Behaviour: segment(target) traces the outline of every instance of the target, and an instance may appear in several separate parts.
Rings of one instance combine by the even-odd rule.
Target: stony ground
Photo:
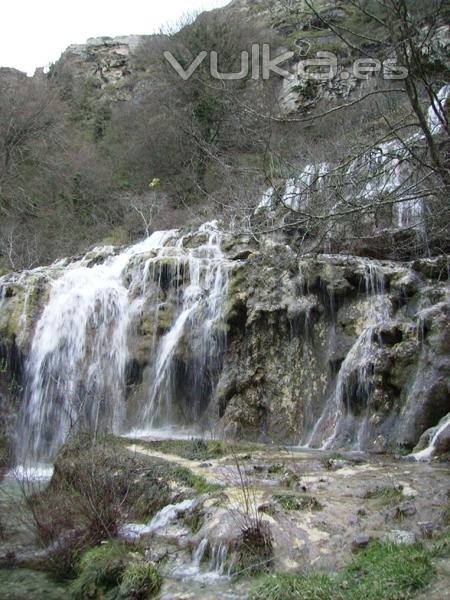
[[[224,443],[201,443],[169,441],[127,440],[124,444],[130,453],[184,467],[207,482],[222,487],[197,495],[192,509],[181,513],[166,526],[147,536],[143,535],[138,542],[148,558],[157,562],[165,579],[161,594],[162,599],[230,600],[247,597],[253,576],[245,572],[237,580],[224,576],[233,557],[243,518],[257,514],[269,529],[273,542],[274,558],[272,567],[276,571],[295,573],[312,569],[322,569],[332,573],[349,564],[358,551],[377,539],[409,544],[419,540],[431,545],[443,539],[449,526],[449,507],[450,485],[448,465],[410,462],[406,460],[362,455],[345,455],[304,451],[254,445],[231,447]],[[67,590],[62,584],[53,584],[45,575],[31,571],[0,569],[0,598],[11,600],[50,598],[67,598]],[[23,550],[30,546],[31,535],[26,523],[15,515],[20,508],[18,484],[6,478],[1,487],[0,505],[3,520],[10,535],[1,541],[1,553],[4,557],[8,547]],[[415,596],[420,600],[443,600],[450,597],[450,561],[448,555],[435,558],[433,581],[422,594]],[[192,557],[203,540],[209,540],[200,568],[195,568]],[[183,490],[177,489],[173,498],[181,497]],[[224,551],[221,573],[219,554]]]
[[[245,512],[246,500],[250,499],[250,511],[257,509],[263,520],[269,525],[273,538],[276,570],[291,572],[312,568],[335,570],[349,563],[354,552],[376,539],[405,543],[436,538],[442,535],[448,508],[450,486],[448,465],[427,464],[389,458],[331,454],[272,448],[254,447],[243,452],[238,449],[235,455],[199,460],[185,458],[183,449],[177,453],[177,444],[163,446],[163,453],[157,443],[134,443],[129,445],[130,451],[164,458],[190,468],[196,474],[224,486],[217,504],[209,498],[202,507],[203,526],[194,535],[179,521],[157,535],[161,547],[175,544],[182,554],[185,547],[194,547],[204,538],[232,547],[236,537],[236,513]],[[448,597],[450,561],[440,560],[437,571],[442,579],[436,591],[436,599]]]

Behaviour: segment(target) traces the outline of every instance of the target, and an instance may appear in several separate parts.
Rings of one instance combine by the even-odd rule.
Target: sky
[[[82,44],[90,37],[126,35],[133,34],[148,34],[156,32],[163,26],[175,23],[183,15],[202,10],[206,10],[228,4],[229,0],[75,0],[68,2],[55,0],[3,0],[1,11],[0,40],[0,66],[16,68],[32,75],[36,67],[44,67],[57,60],[63,51],[71,44]]]

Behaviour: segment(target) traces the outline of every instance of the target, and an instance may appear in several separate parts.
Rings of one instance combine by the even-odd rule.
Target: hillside
[[[151,600],[445,600],[450,590],[450,513],[448,480],[450,455],[450,147],[450,8],[439,0],[234,0],[227,7],[183,19],[173,30],[151,35],[94,38],[68,48],[46,73],[41,69],[31,78],[13,69],[0,68],[0,598],[7,600]]]
[[[32,79],[3,68],[2,114],[0,137],[2,161],[0,209],[2,213],[1,268],[5,271],[46,263],[58,257],[78,253],[99,242],[121,244],[132,242],[150,231],[222,218],[238,227],[252,215],[264,190],[271,186],[281,195],[283,183],[327,166],[343,184],[342,170],[352,157],[367,156],[359,162],[371,165],[370,149],[381,141],[413,133],[430,105],[430,93],[436,93],[446,82],[449,35],[443,10],[437,16],[421,2],[412,16],[419,37],[427,25],[431,27],[419,68],[428,70],[425,82],[420,72],[413,75],[416,109],[403,89],[405,81],[387,80],[375,73],[358,80],[351,69],[355,57],[393,58],[388,19],[367,15],[344,2],[317,2],[311,9],[303,2],[237,2],[180,24],[181,30],[155,36],[90,39],[85,46],[70,46],[46,74],[39,70]],[[188,82],[182,81],[162,55],[167,49],[188,66],[200,50],[218,50],[220,69],[239,72],[241,52],[256,44],[269,44],[272,57],[288,51],[293,54],[280,66],[290,74],[289,78],[271,72],[268,79],[217,80],[210,76],[207,59]],[[299,79],[295,74],[300,61],[315,57],[318,50],[336,54],[337,70],[329,80]],[[445,168],[448,144],[442,136],[433,149],[431,159]],[[437,232],[427,251],[445,251],[446,229]],[[360,168],[350,186],[362,188],[375,174]],[[419,143],[412,162],[428,163],[430,155]],[[410,158],[387,146],[382,152],[404,164]],[[333,182],[325,186],[331,207],[339,195]],[[408,239],[406,253],[423,252],[423,247]],[[440,209],[436,203],[432,211],[441,227]],[[333,111],[337,106],[356,102],[344,111]]]

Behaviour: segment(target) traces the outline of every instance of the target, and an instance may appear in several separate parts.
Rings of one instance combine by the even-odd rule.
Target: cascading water
[[[450,431],[450,413],[445,417],[444,417],[435,429],[430,439],[428,446],[422,450],[409,455],[413,458],[418,461],[426,461],[431,459],[441,436],[448,428]]]
[[[234,563],[234,555],[230,553],[228,545],[222,542],[212,543],[206,538],[203,538],[195,549],[193,550],[191,563],[175,569],[171,576],[187,580],[192,579],[200,582],[204,582],[229,578],[231,575]],[[205,560],[209,551],[209,561]],[[205,563],[205,567],[202,571],[202,563]]]
[[[204,225],[195,235],[202,240],[198,243],[189,236],[182,237],[177,231],[157,232],[144,241],[116,254],[113,248],[99,248],[67,266],[58,263],[48,269],[52,280],[48,302],[36,326],[26,367],[26,392],[17,435],[17,458],[21,463],[51,460],[72,429],[86,428],[120,433],[133,418],[126,414],[125,391],[127,362],[130,354],[131,335],[135,322],[142,314],[147,303],[150,320],[157,323],[160,311],[169,307],[173,315],[167,325],[167,332],[159,340],[155,328],[154,347],[148,359],[153,375],[147,401],[140,411],[141,419],[134,415],[134,421],[152,427],[175,424],[187,419],[193,424],[214,393],[214,370],[219,364],[224,341],[220,324],[227,288],[226,264],[220,249],[220,237],[216,224]],[[177,362],[175,357],[189,329],[188,352],[191,362],[180,381],[176,381]],[[192,389],[186,396],[193,404],[176,415],[174,398],[183,382]]]
[[[322,414],[316,423],[306,442],[306,446],[327,449],[345,439],[345,446],[359,451],[364,448],[369,427],[369,417],[367,405],[367,400],[370,394],[372,366],[375,348],[374,341],[374,333],[377,325],[389,320],[389,311],[387,299],[385,292],[383,268],[377,263],[361,259],[363,263],[365,276],[365,290],[367,297],[368,309],[366,317],[367,324],[348,353],[339,370],[333,390],[325,406]]]
[[[379,144],[351,161],[345,169],[336,169],[329,163],[306,164],[297,176],[286,181],[284,191],[281,197],[281,204],[288,209],[297,210],[307,202],[314,191],[319,191],[323,195],[326,190],[333,197],[336,186],[340,189],[346,203],[352,203],[357,199],[367,202],[380,196],[392,200],[394,204],[391,226],[398,229],[414,228],[422,232],[424,212],[423,202],[415,187],[418,183],[416,170],[411,163],[411,152],[401,140],[394,139]],[[440,89],[433,104],[429,107],[427,117],[429,129],[433,135],[439,135],[448,125],[446,118],[445,106],[450,96],[450,83]],[[276,199],[273,188],[269,188],[264,194],[256,210],[271,209],[275,207]],[[422,131],[416,131],[405,141],[411,143],[420,143],[424,138]],[[330,208],[333,214],[341,204],[340,199]]]
[[[180,239],[176,248],[180,250],[173,267],[178,273],[182,269],[187,275],[188,280],[182,291],[179,313],[169,331],[162,337],[156,352],[157,360],[154,366],[151,386],[142,416],[143,422],[150,428],[172,425],[177,419],[177,410],[173,404],[176,373],[178,366],[175,357],[175,352],[187,330],[196,332],[192,343],[195,347],[188,348],[188,353],[196,359],[192,365],[190,387],[184,391],[194,399],[190,404],[190,419],[193,423],[199,418],[202,407],[211,391],[211,377],[214,378],[213,370],[219,371],[218,367],[220,351],[223,347],[223,333],[218,326],[223,316],[224,300],[227,293],[227,278],[226,267],[220,247],[220,236],[215,226],[205,225],[198,231],[207,235],[207,241],[195,249],[183,249],[184,238]]]

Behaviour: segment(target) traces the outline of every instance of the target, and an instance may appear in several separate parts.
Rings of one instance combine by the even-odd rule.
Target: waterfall
[[[437,94],[436,97],[437,102],[435,102],[428,108],[428,125],[432,133],[435,134],[441,133],[445,129],[444,124],[448,124],[446,114],[446,105],[450,98],[450,84],[447,84],[440,89]]]
[[[284,207],[297,211],[310,199],[313,192],[321,192],[322,197],[326,191],[334,198],[336,188],[340,189],[345,202],[351,205],[356,199],[363,203],[381,196],[392,199],[394,203],[391,226],[398,229],[411,228],[423,231],[423,200],[417,196],[417,190],[410,192],[417,183],[417,173],[410,160],[411,153],[406,144],[419,143],[425,139],[422,131],[416,131],[404,143],[397,139],[382,142],[350,161],[346,167],[337,169],[329,163],[305,164],[297,176],[286,180],[281,203]],[[428,108],[427,121],[432,134],[436,135],[444,131],[446,120],[445,106],[450,97],[450,83],[442,87],[436,95],[436,101]],[[274,208],[276,199],[273,188],[269,188],[264,194],[255,211]],[[331,214],[341,205],[341,199],[331,203]]]
[[[217,327],[223,317],[224,303],[227,292],[227,269],[220,247],[220,235],[215,224],[205,224],[199,231],[208,235],[205,243],[194,249],[183,249],[184,238],[181,238],[177,246],[181,253],[177,258],[175,268],[179,269],[181,264],[186,264],[189,277],[188,285],[182,290],[181,308],[178,315],[169,331],[162,337],[156,352],[157,360],[153,372],[152,383],[142,415],[142,422],[151,429],[170,425],[177,421],[177,412],[173,404],[175,380],[177,365],[174,355],[175,350],[182,341],[187,329],[195,330],[197,339],[193,340],[196,348],[189,348],[191,356],[195,357],[195,362],[192,366],[192,376],[190,389],[185,391],[195,399],[190,407],[190,421],[195,422],[200,416],[203,396],[210,394],[209,380],[202,379],[206,374],[208,378],[214,370],[219,371],[219,356],[223,342],[223,333]]]
[[[447,416],[442,419],[435,429],[432,435],[429,443],[427,447],[420,451],[414,453],[409,456],[413,457],[416,461],[426,461],[431,459],[440,437],[445,430],[450,427],[450,412]]]
[[[211,543],[207,538],[203,538],[193,551],[191,563],[177,568],[173,571],[172,576],[183,579],[191,579],[201,582],[226,578],[230,577],[233,567],[233,555],[230,555],[229,548],[227,544],[223,542]],[[202,565],[205,561],[209,550],[209,560],[207,565],[207,569],[202,571]]]
[[[331,448],[344,436],[350,439],[354,450],[360,450],[364,448],[369,428],[369,416],[367,403],[371,389],[372,362],[376,348],[374,341],[375,326],[389,319],[389,309],[385,291],[383,270],[381,266],[375,262],[361,259],[364,267],[364,278],[368,309],[366,317],[366,325],[347,354],[339,370],[333,390],[326,403],[322,414],[316,423],[306,442],[306,446],[311,447]],[[361,412],[359,404],[363,404]],[[360,414],[355,414],[357,409]]]
[[[154,345],[147,359],[152,371],[151,384],[146,401],[134,421],[152,427],[197,421],[210,400],[225,341],[221,322],[227,290],[227,268],[220,247],[220,235],[216,223],[207,223],[194,234],[183,236],[177,230],[156,232],[142,242],[120,252],[111,247],[97,248],[72,263],[56,263],[46,270],[51,282],[48,301],[36,325],[26,366],[26,386],[17,435],[17,459],[22,462],[50,461],[71,430],[84,429],[123,432],[126,423],[134,418],[126,413],[125,391],[126,368],[133,346],[132,332],[144,312],[154,326]],[[163,309],[170,309],[166,333],[161,337],[156,327]],[[174,357],[184,343],[183,352],[188,360],[184,373],[179,374],[180,365]],[[181,416],[175,409],[175,395],[187,398]],[[190,393],[180,394],[182,385],[190,388]]]

